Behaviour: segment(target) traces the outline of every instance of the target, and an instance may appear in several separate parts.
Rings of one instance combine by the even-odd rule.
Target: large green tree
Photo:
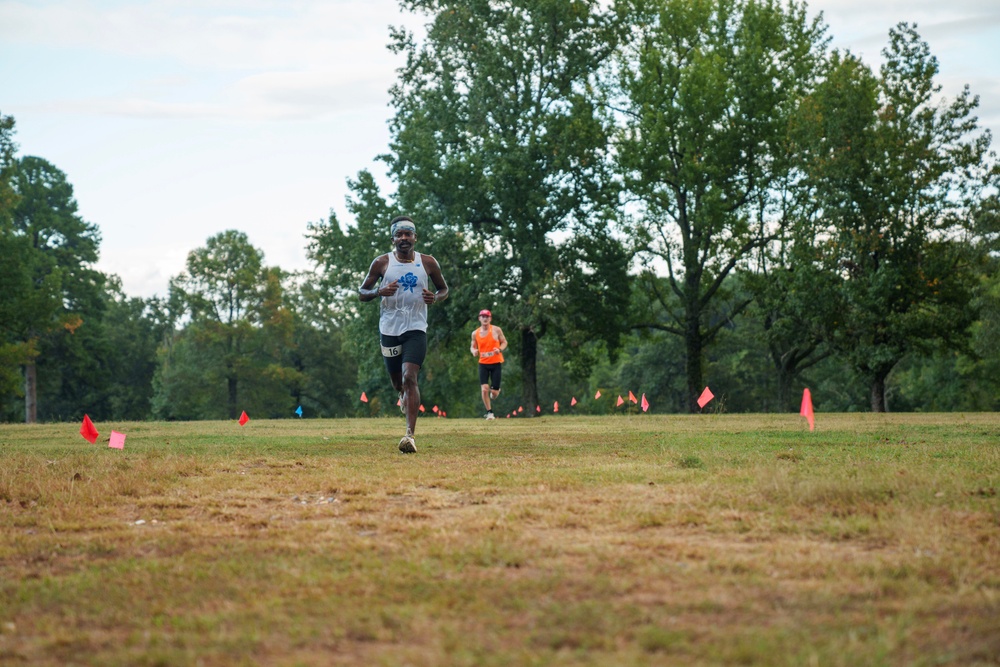
[[[293,409],[293,388],[300,379],[300,373],[287,363],[286,352],[293,344],[293,321],[283,298],[282,274],[279,269],[264,267],[262,253],[250,243],[245,233],[229,230],[210,237],[205,246],[189,252],[185,272],[171,280],[168,309],[174,322],[183,324],[183,328],[170,338],[161,351],[161,361],[155,382],[154,413],[161,418],[187,419],[237,417],[245,410],[268,416],[290,416]]]
[[[624,0],[616,5],[630,36],[622,45],[608,92],[620,123],[615,145],[619,168],[631,197],[648,269],[643,284],[658,306],[639,324],[683,337],[689,411],[697,410],[696,400],[703,387],[703,354],[718,331],[750,302],[725,292],[727,276],[772,240],[783,222],[781,209],[775,197],[776,185],[788,171],[786,137],[789,117],[811,85],[825,49],[825,29],[818,19],[808,20],[805,2],[780,3],[775,0]],[[657,277],[662,270],[666,272],[666,290]]]
[[[10,182],[17,198],[12,210],[11,235],[8,240],[13,253],[6,259],[19,267],[11,272],[11,279],[22,284],[15,297],[15,315],[7,324],[7,336],[22,345],[25,383],[25,420],[30,423],[38,419],[39,382],[44,382],[48,396],[79,389],[79,382],[63,381],[64,377],[78,373],[77,379],[93,379],[94,375],[80,365],[90,363],[82,348],[82,339],[95,334],[95,326],[100,321],[102,304],[101,298],[105,277],[92,267],[98,258],[100,236],[97,227],[79,217],[72,187],[63,172],[42,158],[27,156],[14,161],[10,173]],[[51,417],[65,416],[66,408],[60,407]],[[38,378],[41,365],[47,368],[49,375]]]
[[[974,113],[979,100],[966,89],[951,102],[938,99],[937,62],[912,26],[902,24],[891,31],[879,76],[851,54],[834,53],[822,85],[802,105],[792,133],[805,177],[803,184],[819,204],[814,229],[819,261],[838,280],[835,307],[839,315],[827,338],[868,383],[872,411],[886,411],[886,380],[897,363],[910,351],[928,351],[936,346],[959,347],[968,341],[968,328],[973,319],[972,292],[977,272],[970,244],[973,214],[995,169],[989,154],[990,133],[979,131]]]
[[[392,92],[391,146],[386,161],[397,184],[396,206],[418,218],[418,233],[432,241],[455,295],[449,301],[449,328],[465,338],[480,307],[490,308],[512,342],[511,355],[520,361],[522,403],[529,407],[540,403],[536,369],[539,338],[550,335],[562,342],[565,359],[589,354],[588,340],[601,340],[610,351],[617,347],[621,320],[628,301],[628,255],[613,234],[614,188],[610,187],[605,126],[600,119],[592,86],[597,71],[615,44],[611,23],[596,0],[403,0],[403,7],[429,15],[426,38],[418,42],[411,34],[396,32],[392,47],[407,58]]]
[[[27,269],[27,239],[22,235],[15,234],[13,222],[13,211],[17,196],[11,184],[11,176],[15,165],[16,145],[14,141],[15,127],[14,117],[0,115],[0,399],[20,394],[22,381],[20,368],[26,356],[26,345],[17,334],[16,323],[23,317],[22,310],[23,304],[22,295],[31,289],[30,278]]]

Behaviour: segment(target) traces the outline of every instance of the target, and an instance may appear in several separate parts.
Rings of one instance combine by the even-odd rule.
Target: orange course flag
[[[698,398],[697,402],[700,408],[705,408],[703,407],[714,398],[714,395],[708,387],[706,386],[700,397]]]
[[[616,407],[621,406],[624,402],[624,400],[621,395],[619,395],[617,400]]]
[[[574,396],[571,401],[571,406],[575,406],[577,404],[577,400]]]
[[[241,426],[244,426],[250,419],[245,411],[242,411],[242,413],[238,421]]]
[[[809,426],[810,431],[814,431],[814,412],[811,397],[811,393],[809,389],[805,387],[800,410],[800,415],[806,418]]]
[[[558,401],[555,401],[554,403],[553,412],[557,413],[559,410]]]
[[[642,395],[641,401],[641,405],[643,412],[644,412],[648,411],[649,405],[649,403],[644,393]]]
[[[363,391],[361,395],[360,400],[362,402],[368,402],[368,399],[365,392]]]
[[[81,425],[80,432],[81,436],[88,440],[91,444],[95,443],[99,434],[96,428],[87,414],[85,414]]]
[[[595,400],[599,399],[601,397],[601,393],[600,390],[597,390],[595,396]]]
[[[637,403],[638,401],[634,395],[631,391],[629,391],[628,396],[629,400],[633,403]]]

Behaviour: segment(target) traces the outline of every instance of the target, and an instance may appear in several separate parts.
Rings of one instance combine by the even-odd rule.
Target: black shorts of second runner
[[[380,339],[383,356],[387,370],[390,374],[402,374],[402,363],[412,363],[422,367],[426,355],[427,345],[426,331],[412,330],[397,336],[392,336],[380,333]]]
[[[489,384],[492,390],[499,390],[501,385],[502,363],[486,364],[479,363],[479,379],[481,385]]]

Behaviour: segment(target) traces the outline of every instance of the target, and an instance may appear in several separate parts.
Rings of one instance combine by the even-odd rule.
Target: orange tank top
[[[492,330],[492,325],[490,325],[487,333],[483,336],[481,327],[476,330],[476,340],[479,352],[479,363],[484,364],[493,364],[504,362],[503,356],[499,348],[499,342],[494,338]]]

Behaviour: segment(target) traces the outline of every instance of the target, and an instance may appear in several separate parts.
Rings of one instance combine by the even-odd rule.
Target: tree
[[[637,214],[637,226],[647,267],[645,285],[659,307],[637,325],[676,334],[684,339],[688,410],[695,411],[703,384],[703,356],[706,347],[722,327],[750,303],[748,299],[733,298],[723,289],[728,275],[771,241],[782,220],[773,187],[788,170],[785,141],[789,116],[812,83],[826,44],[820,20],[807,21],[805,3],[790,1],[785,8],[775,0],[627,0],[620,3],[621,22],[632,33],[617,56],[615,76],[608,78],[608,94],[618,112],[619,126],[615,144],[619,168]],[[662,289],[656,272],[666,270],[667,290]]]
[[[977,133],[977,120],[972,114],[979,101],[966,89],[950,103],[936,102],[938,64],[914,28],[902,23],[890,32],[890,44],[883,52],[886,61],[877,77],[852,54],[833,53],[825,79],[802,105],[792,135],[799,150],[805,185],[819,204],[815,225],[816,246],[825,270],[838,277],[835,307],[840,316],[826,337],[868,383],[872,411],[886,411],[886,381],[894,366],[910,351],[929,351],[936,346],[964,346],[968,340],[968,328],[975,316],[971,303],[976,270],[969,244],[971,217],[995,168],[989,158],[990,133]]]
[[[361,171],[357,179],[348,182],[354,196],[346,202],[357,223],[349,228],[343,227],[332,210],[327,220],[309,224],[307,254],[317,267],[316,290],[302,293],[313,312],[310,319],[314,327],[324,330],[328,327],[340,331],[344,336],[343,351],[355,367],[354,380],[372,393],[390,392],[391,387],[378,344],[378,308],[364,308],[358,301],[356,295],[373,258],[390,250],[388,222],[397,214],[383,198],[370,172]],[[440,316],[440,308],[429,309],[431,332],[436,330],[434,324]],[[418,234],[418,251],[429,252],[424,243],[423,224]],[[436,346],[429,344],[428,356],[435,354]],[[453,276],[446,274],[449,283],[453,288]]]
[[[759,328],[756,335],[765,347],[776,381],[776,394],[772,406],[781,411],[799,411],[799,404],[793,394],[793,386],[804,372],[820,363],[834,353],[826,334],[834,329],[834,323],[840,315],[835,296],[839,282],[836,275],[824,269],[813,246],[813,228],[800,210],[776,241],[762,250],[756,270],[739,272],[739,276],[753,295],[746,314]]]
[[[30,424],[38,418],[38,359],[53,371],[66,371],[69,359],[62,354],[80,345],[71,336],[82,326],[90,336],[90,328],[99,320],[100,298],[105,276],[91,267],[97,261],[100,236],[96,226],[86,222],[78,215],[72,187],[64,173],[42,158],[27,156],[15,161],[10,172],[10,182],[17,199],[12,211],[12,224],[5,242],[11,254],[5,261],[18,265],[7,275],[20,286],[12,306],[16,313],[7,326],[7,338],[17,341],[21,346],[25,380],[25,420]],[[58,391],[55,375],[44,378],[53,393]]]
[[[16,124],[12,117],[0,114],[0,398],[11,396],[19,393],[22,382],[20,368],[27,355],[27,345],[17,334],[15,323],[22,319],[23,297],[31,288],[30,278],[27,268],[27,259],[28,246],[26,236],[15,234],[13,222],[13,211],[17,198],[11,182],[15,161],[16,145],[13,140]]]
[[[242,407],[269,416],[286,416],[292,413],[292,387],[301,380],[299,373],[285,362],[286,351],[292,344],[292,318],[283,299],[282,273],[280,269],[263,267],[263,254],[250,244],[245,233],[229,230],[209,238],[205,246],[189,253],[185,272],[170,281],[170,309],[176,322],[182,317],[190,318],[185,327],[164,346],[155,383],[154,411],[159,417],[186,419],[238,417]]]
[[[455,296],[446,310],[449,331],[464,332],[477,310],[489,306],[512,335],[512,355],[520,359],[523,403],[532,406],[539,404],[536,362],[539,339],[549,333],[564,342],[567,356],[586,352],[585,338],[602,339],[610,351],[618,346],[622,316],[628,301],[627,254],[613,232],[614,189],[609,185],[606,130],[598,115],[592,85],[598,68],[610,53],[615,41],[608,18],[599,12],[597,0],[403,0],[403,7],[427,13],[432,19],[422,44],[403,31],[395,32],[392,48],[408,58],[392,91],[391,153],[384,158],[397,184],[396,205],[419,220],[418,233],[431,244],[448,275]]]
[[[105,353],[101,363],[107,368],[107,379],[102,388],[102,403],[107,406],[106,419],[123,420],[145,420],[152,416],[153,383],[158,363],[157,350],[172,329],[162,299],[155,297],[148,299],[129,297],[124,293],[117,277],[110,276],[104,298],[106,303],[101,330],[101,339]]]

